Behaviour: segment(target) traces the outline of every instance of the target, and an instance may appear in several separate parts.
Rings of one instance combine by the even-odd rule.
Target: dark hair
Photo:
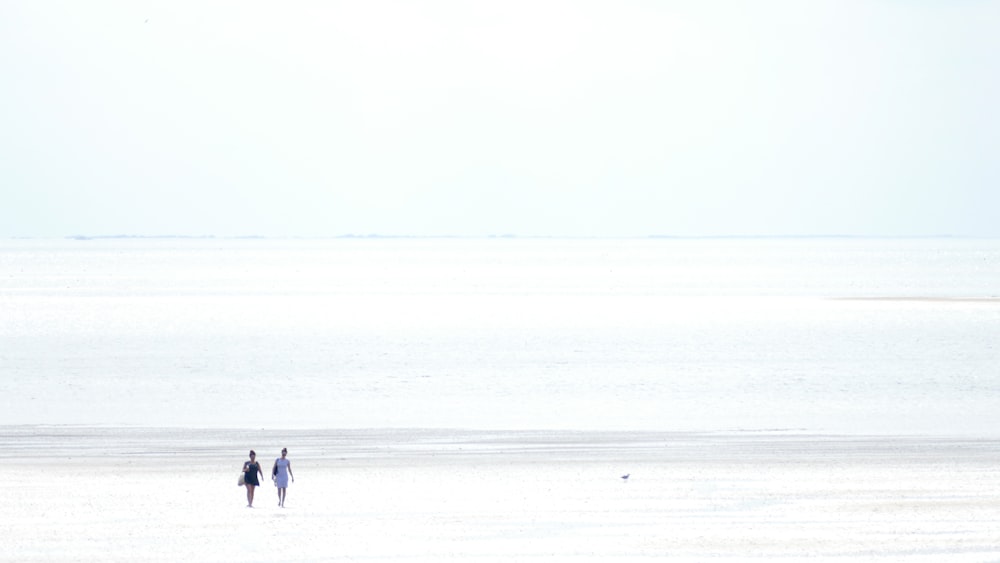
[[[281,453],[286,454],[287,452],[287,448],[282,448]]]
[[[250,450],[249,455],[251,456],[255,456],[256,454],[254,450]]]

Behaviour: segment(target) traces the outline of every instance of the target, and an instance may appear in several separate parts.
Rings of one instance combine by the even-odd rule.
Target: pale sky
[[[735,0],[587,1],[361,0],[350,2],[0,0],[0,237],[95,235],[338,236],[343,234],[521,236],[903,235],[1000,236],[1000,1],[954,0]]]

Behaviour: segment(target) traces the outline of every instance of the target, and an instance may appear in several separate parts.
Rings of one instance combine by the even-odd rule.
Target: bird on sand
[[[622,475],[621,478],[623,481],[627,481],[630,476],[630,474],[624,474],[626,475]]]

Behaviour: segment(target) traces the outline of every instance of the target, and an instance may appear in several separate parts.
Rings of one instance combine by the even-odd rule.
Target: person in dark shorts
[[[262,480],[263,474],[260,465],[256,460],[256,456],[255,451],[250,450],[249,455],[250,459],[244,463],[243,470],[245,475],[244,482],[247,492],[248,507],[253,507],[254,491],[256,487],[260,485],[258,478],[258,474]]]

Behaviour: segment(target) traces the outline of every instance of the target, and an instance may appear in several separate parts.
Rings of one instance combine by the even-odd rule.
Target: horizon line
[[[615,240],[647,240],[651,239],[682,240],[739,239],[991,239],[1000,238],[996,236],[938,234],[894,235],[809,234],[759,234],[681,235],[659,234],[637,235],[528,235],[506,234],[470,235],[440,234],[428,235],[386,234],[358,234],[349,233],[337,235],[214,235],[210,234],[196,235],[171,234],[151,235],[124,234],[104,235],[7,236],[6,240],[77,240],[81,241],[96,240],[330,240],[353,239],[371,240],[380,239],[466,239],[470,240],[513,239]]]

